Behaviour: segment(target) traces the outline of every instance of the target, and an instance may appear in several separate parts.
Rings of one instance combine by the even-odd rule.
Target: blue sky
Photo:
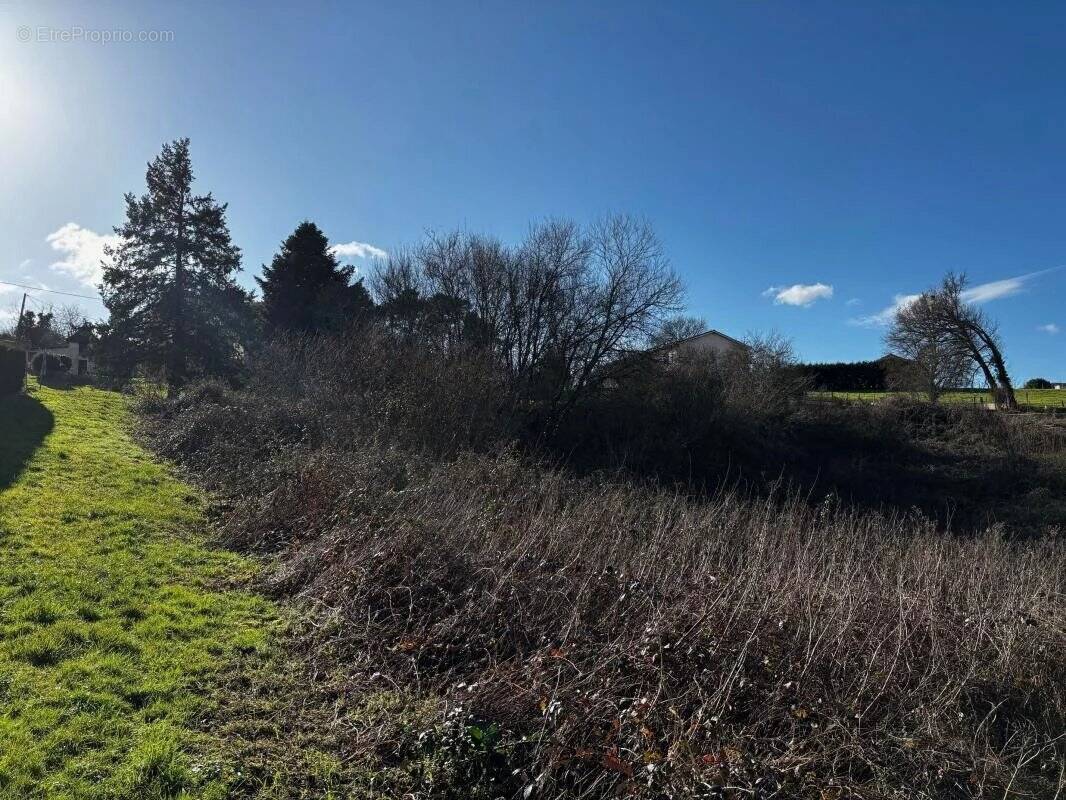
[[[0,279],[90,294],[95,251],[122,215],[122,193],[143,190],[144,166],[170,138],[190,136],[199,188],[229,203],[231,229],[244,254],[246,284],[300,220],[310,217],[337,243],[361,243],[386,251],[417,239],[425,229],[466,228],[517,240],[532,219],[555,215],[589,219],[622,210],[650,218],[688,287],[690,310],[732,335],[775,329],[791,338],[807,360],[859,359],[880,355],[883,311],[953,269],[968,271],[988,312],[999,320],[1015,377],[1066,377],[1066,252],[1066,6],[1059,4],[847,2],[621,3],[576,2],[209,4],[8,3],[0,4]],[[97,41],[105,32],[164,32],[169,41]],[[0,314],[10,314],[21,294],[0,285]],[[348,257],[365,269],[364,251],[353,244]]]

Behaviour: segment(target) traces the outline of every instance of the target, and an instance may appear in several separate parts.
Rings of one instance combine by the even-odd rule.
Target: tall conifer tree
[[[284,242],[269,266],[263,267],[263,277],[257,279],[263,295],[263,316],[268,332],[296,332],[314,334],[338,331],[367,311],[372,303],[361,281],[351,284],[354,267],[341,265],[331,250],[327,237],[313,222],[303,221]]]
[[[189,139],[183,138],[163,146],[162,153],[147,166],[147,193],[137,198],[132,192],[125,196],[127,220],[114,230],[121,240],[107,251],[112,263],[105,265],[101,294],[110,313],[107,335],[112,341],[105,351],[118,352],[133,364],[164,371],[169,388],[178,388],[193,374],[230,374],[238,365],[249,318],[249,295],[233,281],[240,268],[240,251],[231,240],[225,217],[226,205],[217,203],[210,194],[196,195],[191,191],[194,177],[189,154]]]

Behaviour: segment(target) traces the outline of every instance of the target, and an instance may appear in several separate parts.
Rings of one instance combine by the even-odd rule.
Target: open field
[[[207,705],[195,689],[234,659],[263,651],[277,618],[273,606],[258,596],[229,588],[252,572],[251,561],[204,546],[202,494],[177,480],[126,435],[127,401],[122,395],[85,388],[63,391],[31,385],[27,394],[0,399],[0,798],[159,798],[225,797],[230,778],[195,754],[211,743],[194,729]]]
[[[1057,389],[1043,390],[1033,390],[1017,389],[1016,394],[1018,402],[1023,405],[1039,409],[1048,408],[1058,408],[1066,410],[1066,390]],[[876,402],[895,396],[907,395],[912,397],[912,393],[894,392],[836,392],[818,391],[810,394],[820,399],[827,398]],[[947,392],[943,398],[945,402],[957,404],[979,404],[992,402],[991,393],[981,390]]]

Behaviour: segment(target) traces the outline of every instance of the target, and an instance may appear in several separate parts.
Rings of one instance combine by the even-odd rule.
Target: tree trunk
[[[998,406],[998,384],[987,363],[983,357],[978,352],[974,358],[980,369],[992,394],[993,400]]]
[[[177,391],[184,385],[187,371],[187,335],[185,313],[185,276],[184,253],[185,228],[184,219],[184,192],[179,197],[179,205],[177,215],[177,233],[175,247],[174,304],[173,338],[167,372],[168,389],[172,393]]]
[[[1017,410],[1017,403],[1013,388],[1001,354],[998,348],[993,342],[989,341],[988,345],[990,349],[992,359],[998,379],[1003,398],[1004,405],[1011,410]]]

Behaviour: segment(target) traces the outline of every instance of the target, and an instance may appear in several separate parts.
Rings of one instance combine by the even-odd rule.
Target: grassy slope
[[[191,689],[239,652],[263,648],[276,614],[265,601],[245,592],[219,588],[251,570],[250,563],[228,553],[208,549],[193,532],[202,529],[202,498],[137,446],[125,432],[126,401],[119,395],[86,388],[63,391],[31,386],[28,396],[0,399],[0,798],[131,798],[225,796],[223,781],[189,755],[199,737],[190,730],[202,702]]]

